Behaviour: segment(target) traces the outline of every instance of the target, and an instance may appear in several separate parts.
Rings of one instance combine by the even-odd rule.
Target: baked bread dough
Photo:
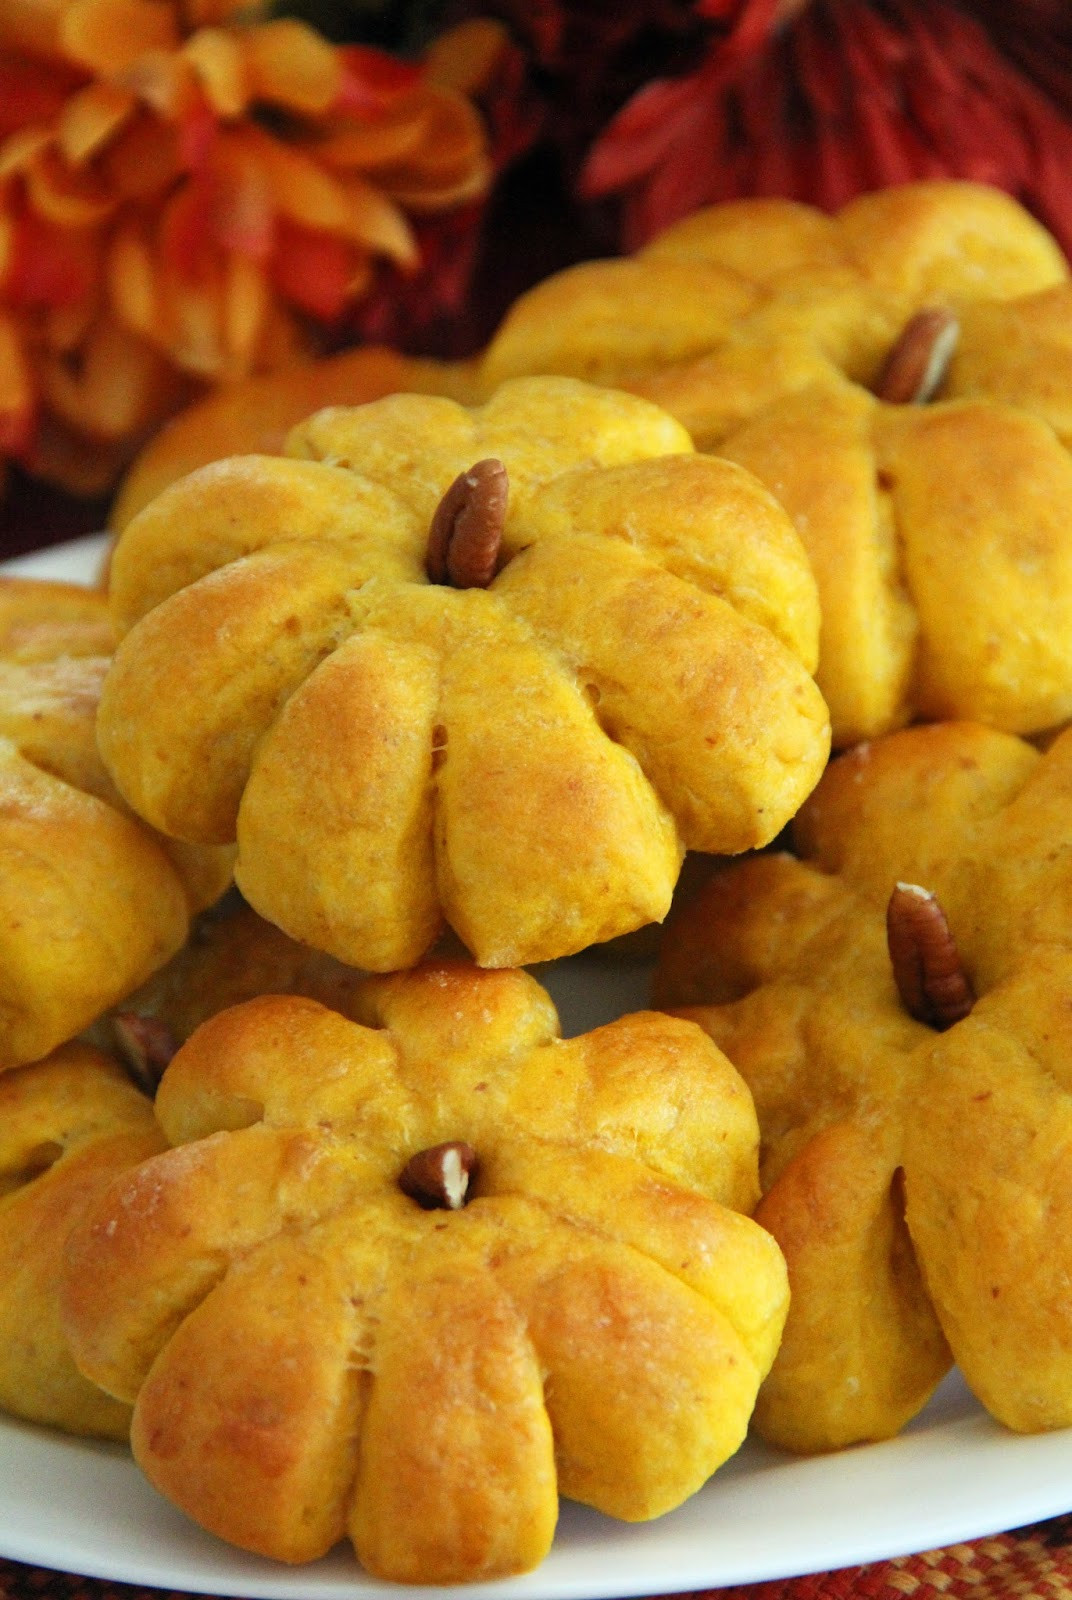
[[[687,1497],[741,1444],[759,1380],[774,1355],[786,1307],[784,1265],[773,1241],[745,1215],[758,1194],[754,1108],[738,1076],[695,1026],[646,1011],[564,1042],[549,998],[530,976],[451,963],[365,981],[359,1025],[310,1000],[270,996],[228,1010],[199,1028],[171,1063],[158,1090],[157,1115],[174,1147],[117,1182],[70,1242],[65,1283],[65,1320],[81,1371],[134,1407],[133,1450],[152,1482],[205,1527],[238,1545],[291,1563],[316,1559],[347,1533],[368,1571],[399,1582],[452,1583],[524,1571],[542,1559],[553,1536],[559,1492],[631,1521],[659,1515]],[[468,1193],[457,1189],[465,1148],[473,1176]]]
[[[113,1177],[162,1149],[166,1143],[153,1118],[152,1103],[137,1091],[114,1062],[82,1043],[63,1045],[46,1060],[0,1075],[0,1406],[18,1416],[74,1433],[126,1439],[129,1431],[130,1406],[107,1395],[78,1373],[66,1343],[59,1312],[59,1287],[66,1237]]]
[[[919,405],[885,405],[863,388],[838,380],[793,393],[774,403],[721,444],[721,452],[759,477],[791,515],[809,554],[819,587],[822,619],[817,680],[830,707],[835,745],[841,747],[917,720],[978,720],[1008,732],[1031,733],[1055,727],[1072,717],[1072,552],[1066,508],[1072,499],[1072,455],[1036,411],[981,397]]]
[[[82,1033],[87,1041],[125,1063],[134,1081],[151,1093],[179,1046],[205,1021],[230,1006],[262,995],[295,994],[313,998],[347,1016],[352,1013],[357,993],[366,975],[294,940],[256,914],[233,888],[219,903],[195,919],[185,944],[170,961]]]
[[[681,426],[647,402],[566,379],[526,379],[507,385],[479,410],[421,395],[320,412],[292,435],[288,460],[246,456],[203,469],[168,489],[127,527],[111,571],[113,614],[123,635],[102,699],[97,738],[114,779],[134,809],[162,831],[193,841],[238,841],[237,882],[250,904],[292,936],[355,966],[391,971],[419,960],[448,922],[483,966],[504,966],[560,956],[664,917],[685,848],[734,853],[772,839],[819,777],[828,751],[827,711],[811,679],[817,623],[814,583],[799,541],[772,497],[737,467],[695,454]],[[498,458],[509,482],[500,558],[480,588],[428,582],[429,530],[454,479]]]
[[[231,851],[165,842],[127,812],[100,762],[95,737],[96,706],[109,659],[110,626],[106,599],[97,592],[64,584],[0,578],[0,1070],[36,1060],[76,1033],[168,959],[183,944],[193,912],[217,899],[231,878]]]
[[[515,302],[484,354],[479,374],[487,387],[525,373],[561,373],[631,388],[662,406],[686,426],[700,449],[714,449],[730,432],[782,395],[844,376],[870,387],[891,345],[911,316],[925,306],[1009,300],[1049,289],[1068,280],[1069,268],[1053,237],[1007,194],[983,184],[931,180],[859,195],[834,217],[790,199],[755,198],[703,208],[667,229],[633,258],[580,264],[542,282]]]
[[[834,762],[793,826],[802,861],[781,853],[756,856],[717,875],[667,935],[657,988],[660,1001],[703,1025],[739,1068],[755,1096],[763,1140],[761,1223],[777,1237],[787,1257],[793,1299],[783,1344],[757,1405],[756,1423],[767,1438],[794,1450],[823,1450],[894,1434],[925,1402],[953,1357],[981,1402],[1008,1427],[1027,1432],[1072,1424],[1072,1324],[1069,1208],[1072,1203],[1072,1007],[1072,733],[1064,733],[1044,755],[1014,736],[964,723],[914,728],[859,747]],[[898,882],[935,894],[955,941],[954,962],[977,996],[970,1012],[941,1031],[909,1014],[893,975],[883,916]]]

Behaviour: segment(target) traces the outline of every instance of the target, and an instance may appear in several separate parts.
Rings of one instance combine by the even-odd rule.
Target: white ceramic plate
[[[906,1554],[1018,1526],[1072,1509],[1072,1431],[1029,1437],[1011,1435],[987,1418],[955,1373],[906,1432],[896,1440],[815,1459],[794,1459],[751,1441],[686,1506],[654,1523],[628,1527],[577,1506],[564,1505],[558,1536],[548,1560],[531,1576],[464,1590],[481,1597],[537,1597],[541,1600],[585,1600],[674,1592],[790,1576]],[[236,1552],[190,1524],[152,1491],[120,1448],[84,1443],[10,1420],[0,1422],[0,1555],[103,1578],[165,1588],[282,1600],[345,1600],[407,1593],[366,1578],[342,1549],[311,1567],[291,1570]],[[566,1032],[578,1032],[644,1002],[644,971],[580,959],[540,971],[560,1006]],[[98,571],[102,544],[91,538],[7,564],[6,571],[87,581]],[[444,1589],[409,1590],[430,1600]]]

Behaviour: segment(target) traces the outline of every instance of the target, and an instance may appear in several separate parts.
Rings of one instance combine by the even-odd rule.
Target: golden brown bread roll
[[[791,515],[810,556],[820,591],[822,614],[818,681],[831,709],[834,742],[839,747],[919,719],[977,719],[1009,732],[1032,733],[1058,725],[1072,716],[1072,555],[1067,508],[1072,498],[1072,458],[1042,416],[984,397],[922,405],[886,405],[861,387],[838,381],[803,390],[776,402],[721,444],[721,451],[759,477]]]
[[[559,957],[664,916],[685,847],[735,852],[771,839],[818,778],[828,751],[826,710],[811,680],[816,622],[814,585],[798,540],[770,496],[739,468],[695,455],[682,428],[646,402],[563,378],[511,383],[477,411],[442,398],[397,395],[361,408],[321,411],[294,433],[289,460],[249,456],[203,469],[163,493],[123,533],[112,568],[112,611],[124,636],[100,706],[99,746],[119,787],[139,814],[178,838],[238,843],[237,883],[255,908],[295,937],[352,964],[385,971],[416,962],[448,923],[485,966]],[[495,457],[504,464],[508,487],[501,550],[481,584],[431,581],[430,532],[454,478]]]
[[[859,196],[833,217],[800,203],[778,198],[758,198],[707,207],[676,223],[630,260],[586,263],[550,278],[518,299],[485,352],[479,374],[487,387],[524,373],[560,373],[628,386],[664,407],[688,428],[699,448],[714,449],[727,434],[780,396],[842,376],[871,385],[890,346],[908,319],[924,306],[1010,300],[1066,282],[1070,271],[1054,239],[1008,195],[985,185],[926,180]]]
[[[1072,1340],[1069,1333],[1072,1058],[1072,732],[1060,736],[1044,756],[1017,737],[962,723],[919,727],[859,747],[834,762],[796,820],[793,834],[804,861],[773,853],[727,868],[690,904],[665,939],[657,990],[660,1002],[701,1023],[739,1068],[755,1096],[763,1140],[761,1220],[786,1250],[793,1299],[784,1341],[756,1409],[765,1436],[794,1450],[821,1450],[892,1434],[920,1408],[954,1356],[982,1404],[1011,1428],[1031,1432],[1072,1423]]]
[[[65,1315],[80,1369],[112,1394],[134,1403],[133,1449],[153,1483],[205,1526],[240,1546],[290,1562],[315,1559],[348,1533],[368,1571],[402,1582],[449,1583],[523,1571],[541,1560],[553,1536],[559,1492],[631,1521],[656,1516],[691,1494],[742,1441],[758,1382],[774,1354],[785,1310],[784,1266],[773,1242],[743,1214],[757,1196],[755,1115],[742,1082],[697,1027],[646,1011],[564,1042],[549,998],[529,976],[447,963],[364,983],[358,1025],[308,999],[269,997],[224,1012],[197,1031],[168,1067],[157,1098],[158,1117],[175,1147],[116,1183],[70,1243]]]
[[[12,578],[0,580],[0,1070],[39,1058],[76,1033],[165,962],[184,941],[193,912],[217,899],[231,878],[231,852],[164,841],[127,813],[99,758],[95,736],[96,707],[109,659],[110,628],[106,600],[99,593],[66,585]]]
[[[114,1062],[83,1044],[67,1044],[41,1062],[0,1075],[0,1406],[21,1417],[77,1433],[125,1439],[129,1433],[130,1407],[108,1396],[78,1373],[67,1346],[59,1315],[59,1284],[65,1240],[112,1178],[163,1148],[166,1143],[153,1117],[151,1102],[135,1089]]]

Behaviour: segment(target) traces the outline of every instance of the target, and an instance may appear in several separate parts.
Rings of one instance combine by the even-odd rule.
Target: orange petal
[[[402,170],[392,174],[392,189],[395,178],[402,186],[410,175],[416,188],[427,188],[440,183],[445,189],[460,183],[481,166],[486,150],[485,132],[481,118],[471,103],[463,96],[445,89],[428,89],[429,117],[425,137],[420,148]]]
[[[147,51],[117,74],[117,80],[147,106],[164,118],[177,121],[189,107],[196,90],[195,76],[191,64],[180,54],[165,50]]]
[[[0,181],[25,171],[35,157],[51,145],[53,136],[48,129],[30,127],[22,129],[11,135],[0,146]]]
[[[244,376],[249,372],[269,301],[269,288],[263,272],[255,263],[240,255],[232,255],[226,263],[223,293],[223,341],[232,360],[232,377]]]
[[[59,25],[60,39],[66,56],[103,76],[130,66],[148,52],[174,50],[180,41],[174,7],[165,0],[75,0],[66,7]]]
[[[157,230],[157,244],[162,261],[184,278],[192,281],[207,278],[215,271],[216,257],[214,230],[214,198],[211,184],[199,177],[188,179],[169,197],[160,215]]]
[[[57,140],[60,151],[69,164],[78,166],[94,156],[121,128],[136,107],[134,97],[128,90],[107,82],[94,82],[75,94],[67,102],[58,121]]]
[[[430,113],[423,102],[419,102],[404,116],[391,116],[369,122],[341,121],[312,147],[317,159],[335,167],[366,170],[400,163],[419,147],[426,136]]]
[[[262,130],[251,126],[235,136],[260,166],[270,187],[276,209],[282,215],[309,228],[339,234],[346,233],[349,211],[345,194],[339,182],[307,155],[286,145]]]
[[[113,191],[90,171],[69,167],[54,149],[38,153],[31,162],[26,177],[28,198],[34,211],[44,218],[62,227],[78,228],[91,226],[104,220],[115,211],[118,201]]]
[[[50,126],[61,113],[68,98],[80,86],[81,74],[73,74],[60,63],[31,61],[22,56],[2,54],[3,18],[0,14],[0,139],[28,125],[43,127]]]
[[[359,118],[375,118],[408,99],[421,84],[424,74],[423,67],[402,60],[398,57],[366,45],[348,45],[339,47],[339,57],[344,71],[335,109],[341,114]]]
[[[379,190],[354,174],[345,181],[345,191],[349,212],[346,237],[376,253],[388,256],[404,268],[415,268],[419,259],[419,251],[412,231],[402,212]]]
[[[24,351],[18,327],[12,318],[0,315],[0,456],[20,453],[27,448],[33,433],[34,391],[30,367]]]
[[[192,67],[203,92],[215,113],[224,118],[238,117],[245,112],[251,93],[251,84],[244,52],[238,36],[223,29],[206,27],[198,30],[184,45],[183,54]]]
[[[503,53],[509,46],[509,35],[501,22],[488,17],[474,17],[446,31],[432,42],[424,58],[424,65],[429,82],[471,96],[489,81]]]
[[[210,379],[218,379],[224,366],[225,357],[222,341],[222,287],[216,273],[202,281],[192,282],[170,271],[163,280],[163,300],[167,325],[165,338],[167,351],[175,365],[185,372]]]
[[[47,357],[39,365],[42,394],[52,413],[79,431],[107,440],[118,440],[144,429],[159,414],[161,399],[172,388],[163,359],[145,343],[107,318],[97,321],[75,364],[60,357]]]
[[[146,237],[134,223],[128,223],[117,230],[111,241],[106,268],[106,282],[111,303],[118,318],[127,328],[151,338],[157,333],[160,309],[156,270]]]
[[[99,279],[99,250],[96,233],[92,230],[56,226],[28,210],[14,220],[13,235],[9,243],[9,263],[4,286],[5,297],[11,306],[34,310],[47,310],[82,304],[91,299]]]
[[[226,252],[236,252],[256,261],[267,261],[275,245],[275,205],[271,186],[266,173],[246,144],[239,138],[224,134],[214,154],[209,175],[213,196],[213,229],[215,238]]]
[[[5,0],[0,7],[0,47],[38,57],[54,56],[60,54],[59,31],[66,0]]]
[[[127,124],[101,158],[100,166],[105,181],[121,200],[155,201],[171,188],[183,169],[180,153],[178,129],[142,111]]]
[[[338,97],[343,77],[343,65],[336,49],[312,28],[297,20],[282,19],[248,28],[242,35],[252,98],[279,105],[301,114],[314,115],[325,112]]]
[[[355,174],[342,179],[330,175],[305,155],[252,128],[244,131],[241,139],[263,165],[279,215],[314,232],[337,235],[376,252],[387,255],[407,266],[415,263],[419,255],[413,235],[402,213],[380,192]]]
[[[280,228],[279,247],[272,264],[273,280],[278,291],[288,302],[322,322],[333,323],[340,317],[350,302],[350,286],[354,276],[355,251],[348,242],[334,235],[284,222]]]
[[[487,191],[492,175],[490,163],[484,161],[452,185],[444,186],[440,183],[396,182],[385,183],[385,187],[390,196],[408,211],[417,214],[429,214],[453,208],[481,197]]]

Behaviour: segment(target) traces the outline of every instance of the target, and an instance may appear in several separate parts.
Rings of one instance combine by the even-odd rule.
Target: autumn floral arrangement
[[[335,45],[305,21],[225,0],[11,0],[0,9],[0,455],[77,492],[98,493],[159,421],[204,387],[279,368],[323,348],[333,335],[359,336],[363,314],[377,334],[397,332],[410,305],[424,316],[455,307],[464,286],[466,248],[493,171],[489,140],[472,94],[492,75],[505,38],[500,27],[476,23],[442,36],[420,59],[408,60],[363,44]]]
[[[857,193],[925,177],[969,178],[1006,188],[1072,250],[1072,21],[1056,0],[788,0],[33,0],[7,0],[0,13],[0,458],[80,494],[101,493],[160,422],[203,390],[372,338],[435,354],[428,330],[454,327],[451,355],[477,348],[512,292],[581,256],[631,251],[697,207],[744,195],[786,195],[834,211]],[[551,188],[534,183],[525,152],[555,169]]]

